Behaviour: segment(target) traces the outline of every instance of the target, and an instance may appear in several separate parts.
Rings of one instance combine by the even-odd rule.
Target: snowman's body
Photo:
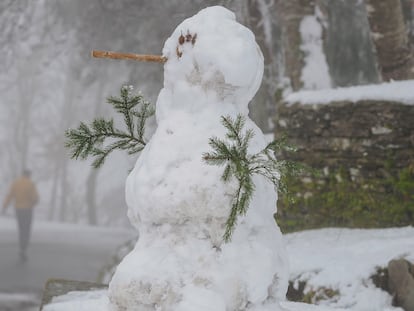
[[[157,103],[157,130],[139,158],[126,183],[126,197],[129,208],[128,215],[131,221],[140,231],[140,237],[133,251],[124,258],[111,281],[109,291],[112,308],[117,311],[191,311],[208,310],[215,311],[258,310],[266,304],[272,304],[283,299],[287,284],[287,265],[280,231],[273,219],[277,199],[272,185],[261,177],[254,177],[256,191],[246,216],[240,218],[230,243],[223,243],[223,236],[232,201],[237,185],[236,180],[225,184],[221,180],[223,167],[207,165],[202,159],[202,153],[211,151],[208,138],[214,137],[225,138],[226,130],[220,122],[222,116],[243,114],[247,118],[246,127],[254,130],[255,135],[251,142],[249,152],[256,153],[267,145],[261,130],[247,116],[248,110],[247,106],[259,87],[263,71],[263,58],[251,32],[236,22],[233,13],[221,7],[212,7],[204,10],[180,24],[165,44],[163,53],[168,59],[165,65],[164,87],[160,93]]]

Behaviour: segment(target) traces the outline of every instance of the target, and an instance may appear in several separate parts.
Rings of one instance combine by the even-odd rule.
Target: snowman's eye
[[[180,45],[184,44],[185,40],[185,37],[181,34],[178,40],[178,41]]]
[[[178,39],[178,44],[176,48],[176,54],[178,58],[181,58],[183,53],[178,46],[183,45],[187,42],[192,42],[190,43],[194,46],[195,43],[197,38],[197,33],[191,34],[189,30],[187,30],[187,34],[184,36],[181,32],[181,34]]]

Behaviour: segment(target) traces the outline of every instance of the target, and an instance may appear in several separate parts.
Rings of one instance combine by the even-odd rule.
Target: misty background
[[[4,198],[12,181],[25,168],[30,169],[40,192],[40,202],[36,209],[36,218],[53,221],[105,225],[128,225],[124,195],[124,183],[137,158],[118,153],[110,155],[102,169],[94,170],[88,161],[70,160],[69,151],[64,146],[66,129],[77,127],[80,121],[89,122],[99,116],[108,118],[113,117],[111,107],[104,101],[109,95],[118,95],[121,85],[127,84],[142,92],[146,99],[154,104],[163,83],[163,66],[158,64],[115,60],[94,59],[89,55],[93,49],[148,54],[160,54],[165,41],[181,21],[207,6],[221,4],[234,11],[239,21],[253,30],[265,57],[265,78],[250,110],[251,116],[265,133],[272,133],[274,119],[277,113],[277,99],[282,90],[286,93],[303,89],[315,89],[375,83],[380,81],[369,32],[365,3],[360,0],[342,0],[298,1],[303,15],[310,15],[309,51],[317,65],[308,77],[303,76],[296,82],[293,61],[298,60],[303,68],[306,64],[306,57],[297,57],[285,39],[291,37],[289,23],[294,17],[288,1],[268,0],[217,1],[187,0],[151,1],[127,0],[70,0],[1,0],[0,8],[0,197]],[[407,0],[403,11],[411,34],[411,2]]]

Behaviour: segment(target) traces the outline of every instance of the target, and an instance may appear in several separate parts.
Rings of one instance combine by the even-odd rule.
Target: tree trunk
[[[87,179],[86,188],[86,196],[87,210],[88,224],[91,225],[97,225],[97,218],[96,197],[96,188],[98,173],[98,169],[92,167],[89,175]]]
[[[17,66],[18,68],[19,83],[17,83],[19,98],[18,105],[19,109],[16,122],[17,134],[18,135],[16,143],[18,151],[19,162],[19,170],[29,168],[34,163],[28,163],[30,148],[30,144],[32,133],[32,109],[35,96],[36,87],[35,83],[36,83],[35,79],[31,78],[36,72],[36,65],[26,60]]]
[[[68,192],[70,191],[68,183],[68,179],[67,172],[68,174],[67,166],[67,162],[66,157],[62,162],[60,181],[60,189],[59,220],[61,222],[65,222],[67,219],[67,206]]]
[[[372,37],[376,50],[378,65],[383,81],[396,80],[403,80],[413,78],[412,66],[413,62],[413,58],[408,36],[405,25],[402,9],[401,0],[366,0],[368,19]]]
[[[286,75],[290,80],[291,87],[295,91],[300,89],[303,85],[301,78],[302,71],[304,64],[304,56],[301,50],[301,40],[300,25],[303,19],[307,15],[314,15],[315,2],[312,0],[282,0],[281,4],[283,29],[283,37],[285,53],[285,61]]]
[[[358,0],[337,1],[325,0],[323,2],[326,9],[327,24],[325,44],[327,60],[329,67],[332,83],[334,87],[344,87],[365,84],[379,83],[379,74],[373,50],[373,43],[371,39],[366,13],[365,4]]]
[[[413,14],[414,6],[414,0],[401,0],[402,10],[405,23],[407,32],[409,37],[410,44],[413,45],[414,35],[414,18]]]
[[[92,167],[86,182],[86,197],[87,211],[88,223],[91,225],[97,225],[98,223],[97,213],[96,192],[97,187],[98,183],[98,175],[100,170]],[[103,94],[105,86],[105,82],[100,81],[97,88],[96,99],[94,110],[94,117],[99,117],[101,113],[101,109],[103,100]],[[106,76],[107,72],[107,67],[102,67],[97,74],[100,76]]]
[[[64,100],[61,115],[61,120],[60,124],[63,128],[62,133],[62,137],[65,130],[70,126],[74,111],[73,112],[74,99],[78,91],[77,82],[80,78],[79,70],[78,72],[76,67],[71,67],[68,76],[67,75],[64,91]],[[62,143],[58,151],[60,171],[60,183],[59,181],[60,193],[59,220],[64,223],[67,219],[67,214],[68,203],[71,193],[71,191],[68,179],[68,162],[69,160],[67,150]],[[69,60],[69,64],[76,63],[73,56],[70,62]]]
[[[246,15],[247,23],[254,33],[258,44],[262,51],[264,58],[264,75],[262,84],[255,97],[254,104],[254,108],[250,109],[252,118],[264,132],[272,132],[272,118],[275,114],[276,108],[274,102],[274,96],[278,87],[278,83],[281,79],[283,69],[280,65],[281,61],[282,50],[279,45],[281,34],[280,27],[277,23],[279,19],[277,17],[277,8],[279,1],[253,0],[247,0],[246,7]]]
[[[57,159],[55,159],[54,169],[53,170],[53,174],[52,189],[50,195],[50,200],[49,207],[48,220],[50,221],[54,220],[56,208],[58,191],[58,184],[60,172],[59,162],[61,162]]]

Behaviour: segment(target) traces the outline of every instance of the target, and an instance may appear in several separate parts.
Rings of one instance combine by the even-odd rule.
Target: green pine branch
[[[245,124],[245,119],[242,115],[238,115],[235,120],[228,116],[222,118],[222,124],[227,130],[225,140],[215,137],[210,138],[209,143],[213,151],[203,154],[203,159],[208,165],[225,166],[221,179],[225,184],[235,177],[238,183],[237,190],[233,197],[230,214],[226,222],[226,229],[223,237],[226,242],[230,241],[236,225],[238,216],[245,215],[255,190],[255,186],[252,178],[255,174],[260,175],[272,182],[276,191],[288,193],[284,180],[290,176],[295,176],[306,168],[298,163],[285,160],[277,160],[274,154],[280,151],[295,151],[286,143],[286,139],[276,140],[270,143],[261,151],[255,154],[248,154],[249,144],[254,135],[253,130],[249,129],[243,132]],[[67,140],[65,146],[71,149],[71,157],[77,159],[85,159],[89,157],[95,157],[92,165],[96,168],[100,167],[110,153],[117,149],[125,150],[130,154],[138,153],[147,145],[144,138],[146,122],[148,118],[154,115],[155,110],[151,104],[145,101],[142,95],[133,95],[131,87],[123,86],[119,97],[108,97],[108,103],[112,105],[116,112],[123,116],[125,126],[123,130],[115,128],[113,119],[107,120],[100,118],[96,119],[89,125],[81,122],[78,128],[66,130]]]
[[[285,181],[287,176],[296,176],[306,168],[304,166],[295,162],[284,160],[276,160],[275,153],[282,151],[295,151],[295,149],[288,145],[285,138],[271,142],[261,151],[255,154],[248,154],[248,150],[249,144],[254,135],[253,130],[249,129],[244,132],[245,119],[241,114],[234,119],[228,116],[222,118],[222,124],[227,129],[226,140],[224,140],[214,137],[209,140],[209,144],[213,151],[203,154],[203,159],[208,165],[225,166],[221,179],[226,183],[235,178],[239,184],[236,192],[233,196],[231,211],[226,222],[226,228],[223,238],[225,242],[229,242],[236,226],[238,216],[247,214],[246,213],[255,190],[255,186],[252,179],[255,174],[263,176],[271,182],[274,186],[276,191],[284,193],[288,193]]]
[[[81,122],[78,128],[67,130],[65,134],[67,138],[65,146],[71,149],[71,157],[75,159],[85,159],[89,157],[95,157],[92,164],[95,168],[99,168],[104,162],[108,155],[116,149],[125,150],[130,154],[138,153],[145,147],[146,143],[144,138],[146,121],[150,117],[154,115],[155,111],[151,104],[144,100],[143,96],[139,94],[132,94],[132,87],[123,86],[120,91],[120,97],[109,97],[107,102],[112,105],[115,111],[123,116],[125,124],[125,129],[121,130],[114,127],[114,123],[113,119],[107,120],[100,118],[95,119],[90,125]]]

